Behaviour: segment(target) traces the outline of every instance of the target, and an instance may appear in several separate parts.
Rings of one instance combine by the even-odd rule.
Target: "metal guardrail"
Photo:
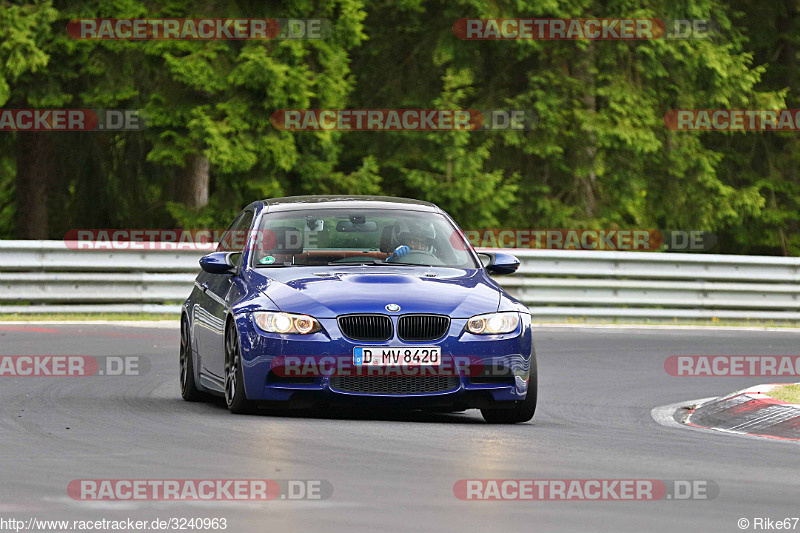
[[[497,278],[509,292],[530,306],[535,318],[541,321],[579,319],[617,321],[721,319],[800,323],[800,258],[691,254],[533,250],[510,250],[521,259],[521,266],[516,275]],[[187,297],[199,268],[197,261],[204,252],[193,250],[155,251],[131,250],[73,250],[61,241],[0,241],[0,312],[178,312],[180,303]]]
[[[755,321],[800,322],[800,258],[753,256],[627,252],[515,250],[522,263],[517,274],[499,280],[506,289],[531,307],[535,316],[545,319],[589,318],[611,320],[696,320],[719,319]]]

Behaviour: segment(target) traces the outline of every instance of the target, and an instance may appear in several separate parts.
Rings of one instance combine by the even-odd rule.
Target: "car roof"
[[[429,202],[413,199],[397,197],[364,195],[309,195],[305,196],[295,196],[266,199],[262,202],[267,208],[269,212],[297,210],[310,207],[319,208],[372,208],[397,209],[438,212],[439,208],[434,204]]]

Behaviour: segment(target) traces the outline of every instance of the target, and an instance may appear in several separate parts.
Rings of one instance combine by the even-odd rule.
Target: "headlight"
[[[259,328],[270,333],[293,334],[309,334],[322,330],[321,326],[317,320],[310,316],[278,312],[255,312],[254,319]]]
[[[466,328],[470,333],[477,334],[497,334],[513,332],[518,327],[520,319],[518,312],[503,312],[499,313],[492,313],[474,316],[468,320]]]

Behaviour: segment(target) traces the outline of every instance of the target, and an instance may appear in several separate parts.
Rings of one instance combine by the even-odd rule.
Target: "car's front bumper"
[[[319,319],[324,331],[307,335],[286,335],[266,333],[255,325],[250,312],[235,316],[241,344],[243,378],[248,400],[286,402],[294,400],[311,403],[365,402],[376,405],[395,405],[401,407],[434,407],[439,406],[482,407],[486,404],[522,400],[526,397],[532,358],[534,354],[529,315],[523,313],[520,325],[514,333],[499,335],[474,335],[465,331],[466,319],[452,319],[447,336],[433,342],[405,342],[395,337],[385,342],[365,342],[348,340],[340,333],[336,319]],[[365,392],[342,386],[337,376],[350,373],[354,347],[404,347],[439,346],[442,352],[441,373],[452,375],[447,386],[433,391],[388,393],[374,390]],[[296,370],[298,363],[307,371],[292,376],[280,370],[288,360]],[[413,379],[431,379],[425,375]],[[315,372],[326,367],[327,371]],[[394,379],[410,379],[404,376]]]

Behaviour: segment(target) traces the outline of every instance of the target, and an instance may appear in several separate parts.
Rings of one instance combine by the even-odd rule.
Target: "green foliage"
[[[15,169],[14,160],[6,154],[13,154],[13,146],[12,139],[7,136],[0,136],[0,155],[0,174],[0,239],[8,239],[13,238],[15,226],[14,221],[16,212],[15,195]]]
[[[188,1],[105,0],[15,3],[0,0],[0,106],[9,107],[141,108],[150,121],[145,133],[66,134],[55,143],[60,165],[51,181],[51,234],[58,239],[66,229],[84,227],[225,227],[240,208],[255,199],[292,194],[391,194],[432,200],[451,213],[463,227],[700,229],[718,232],[722,252],[800,255],[800,150],[796,133],[687,133],[667,130],[662,117],[672,108],[800,108],[800,14],[791,4],[725,0],[666,1],[444,0],[286,0],[274,3],[216,0],[200,4]],[[323,40],[227,41],[77,41],[65,34],[66,23],[73,18],[98,17],[322,17],[333,21],[332,36]],[[711,39],[638,41],[464,41],[454,37],[452,23],[462,17],[533,17],[705,18],[717,21],[721,32]],[[269,119],[276,109],[352,108],[524,109],[535,111],[537,122],[531,131],[423,132],[286,132],[275,129]],[[13,235],[15,138],[8,133],[0,142],[0,237]],[[180,203],[178,193],[190,159],[200,153],[210,161],[210,200],[198,210]]]
[[[43,45],[49,36],[50,23],[56,19],[57,13],[50,1],[40,1],[27,5],[17,5],[5,0],[0,2],[0,106],[4,105],[10,97],[11,87],[24,73],[41,71],[48,66],[49,56]]]

